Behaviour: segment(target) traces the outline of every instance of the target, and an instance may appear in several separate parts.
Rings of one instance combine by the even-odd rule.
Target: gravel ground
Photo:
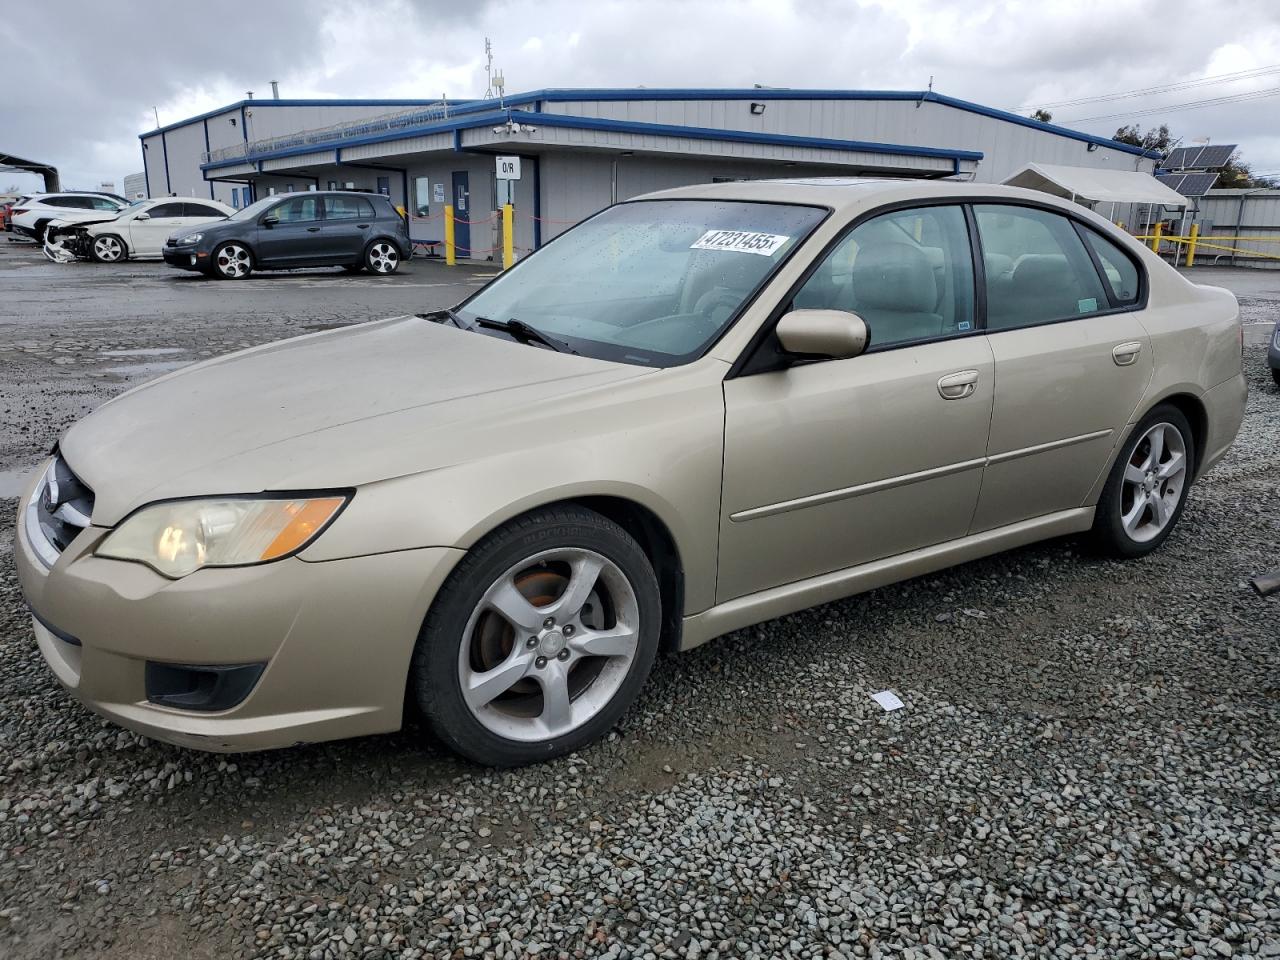
[[[1088,557],[1072,540],[1046,543],[768,623],[660,663],[641,700],[604,744],[558,762],[515,772],[482,771],[449,757],[412,727],[397,735],[251,755],[215,757],[153,743],[95,719],[61,692],[35,651],[11,562],[14,499],[0,502],[0,957],[883,957],[1280,957],[1280,601],[1253,597],[1246,578],[1279,565],[1280,398],[1263,363],[1261,326],[1249,328],[1250,398],[1244,430],[1230,456],[1196,487],[1181,525],[1159,553],[1127,565]],[[42,266],[0,249],[0,470],[27,467],[67,422],[149,369],[110,373],[109,350],[179,349],[185,359],[331,324],[448,302],[464,287],[435,265],[418,265],[398,286],[312,274],[257,282],[259,294],[178,280],[155,268],[104,269]],[[1246,320],[1280,315],[1280,278],[1207,270],[1197,276],[1240,288]],[[869,694],[891,687],[906,707],[886,714]],[[149,353],[133,355],[133,366],[166,362]]]

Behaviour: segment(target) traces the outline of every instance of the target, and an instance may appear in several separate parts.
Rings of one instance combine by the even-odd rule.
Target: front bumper
[[[207,251],[200,251],[196,245],[172,246],[167,245],[163,248],[162,256],[165,263],[171,266],[188,270],[201,271],[207,268],[209,261],[209,255]]]
[[[208,751],[227,752],[264,749],[392,731],[400,728],[410,657],[431,600],[463,552],[445,548],[428,548],[323,562],[308,562],[297,558],[251,567],[203,570],[173,582],[140,564],[95,557],[92,550],[109,531],[91,526],[82,532],[48,570],[35,555],[24,524],[18,524],[16,559],[21,587],[32,609],[36,644],[59,682],[93,711],[121,725],[155,739]],[[147,700],[147,663],[196,665],[266,664],[248,696],[231,709],[210,713],[161,705]]]

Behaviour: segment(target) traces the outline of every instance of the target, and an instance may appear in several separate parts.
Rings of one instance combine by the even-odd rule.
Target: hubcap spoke
[[[482,673],[472,674],[464,688],[464,694],[469,704],[475,709],[483,707],[508,690],[529,672],[531,659],[518,646],[504,663],[497,667]]]
[[[1127,532],[1134,534],[1148,504],[1148,499],[1145,493],[1136,493],[1134,499],[1134,503],[1130,511],[1122,515],[1122,523]]]
[[[633,627],[625,624],[620,624],[611,629],[602,631],[586,631],[576,637],[572,645],[577,652],[585,656],[617,657],[630,655],[634,652],[637,640],[637,633]]]
[[[602,561],[594,555],[586,555],[574,561],[571,565],[571,579],[563,593],[546,611],[561,621],[570,619],[579,613],[586,602],[600,575],[603,565]]]
[[[1167,480],[1183,472],[1185,468],[1186,456],[1181,453],[1174,453],[1167,462],[1161,465],[1157,472],[1157,477],[1163,480]]]
[[[1125,481],[1129,483],[1140,485],[1144,482],[1146,475],[1143,469],[1130,463],[1126,467],[1124,477]]]
[[[1150,432],[1148,436],[1149,444],[1149,453],[1146,465],[1148,469],[1153,469],[1159,466],[1163,455],[1164,445],[1164,431],[1163,427],[1157,427]]]
[[[1152,509],[1154,522],[1158,527],[1162,527],[1166,524],[1171,512],[1168,501],[1157,492],[1148,499]]]
[[[543,708],[539,720],[548,734],[555,735],[568,729],[572,724],[572,705],[569,693],[568,672],[558,665],[553,667],[549,667],[538,676],[543,691]]]
[[[488,599],[489,604],[510,623],[523,633],[536,633],[541,627],[545,614],[543,608],[536,607],[525,598],[515,586],[513,580],[507,579],[495,586]]]

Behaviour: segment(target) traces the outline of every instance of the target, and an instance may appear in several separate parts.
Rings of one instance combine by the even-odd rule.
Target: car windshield
[[[237,211],[227,218],[231,220],[251,220],[260,214],[273,204],[284,198],[281,196],[273,195],[261,199]]]
[[[698,358],[737,317],[743,306],[825,216],[825,209],[797,205],[711,200],[657,200],[622,203],[577,226],[505,273],[455,311],[465,326],[482,319],[504,323],[515,319],[587,356],[651,366],[674,366]],[[499,330],[477,327],[494,335],[505,335]]]

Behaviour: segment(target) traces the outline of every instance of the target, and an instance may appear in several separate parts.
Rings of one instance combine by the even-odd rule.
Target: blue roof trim
[[[201,165],[202,170],[241,165],[252,162],[325,152],[329,149],[400,140],[432,134],[454,132],[456,138],[462,130],[513,120],[534,125],[692,139],[711,140],[945,159],[957,166],[961,160],[980,161],[984,156],[983,152],[931,147],[762,133],[758,132],[579,117],[569,115],[507,110],[476,115],[409,128],[389,133],[337,142],[314,144],[261,154],[250,158],[235,158]]]
[[[601,102],[699,100],[806,100],[901,101],[934,103],[1126,153],[1149,158],[1162,157],[1159,153],[1051,123],[1044,123],[1006,111],[928,91],[845,90],[831,89],[594,88],[547,88],[496,99],[449,101],[451,115],[460,116],[497,111],[546,102]],[[303,106],[428,106],[441,101],[391,100],[246,100],[140,135],[146,137],[248,105]]]

